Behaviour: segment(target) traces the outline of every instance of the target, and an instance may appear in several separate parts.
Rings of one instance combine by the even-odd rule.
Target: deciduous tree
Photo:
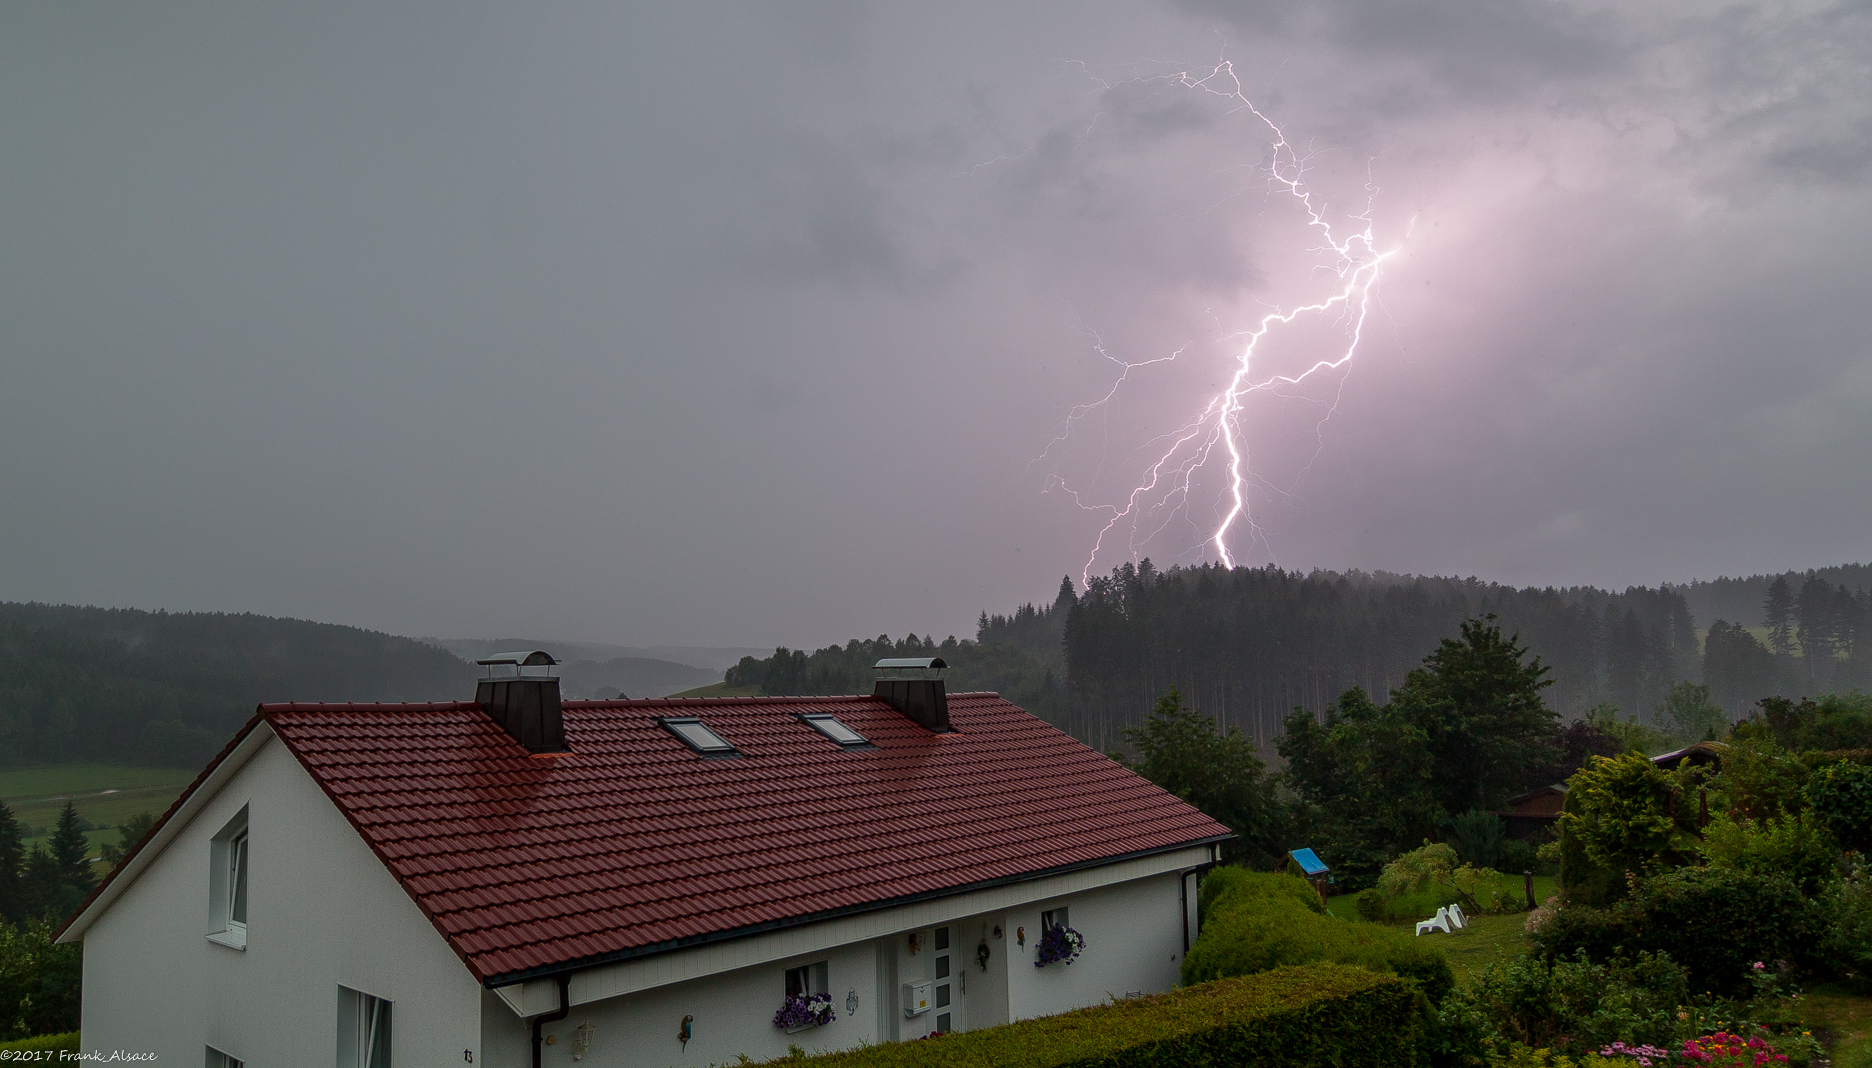
[[[1145,725],[1123,732],[1138,756],[1129,766],[1139,774],[1181,798],[1234,831],[1239,837],[1225,848],[1225,855],[1262,867],[1283,852],[1278,836],[1283,818],[1273,783],[1252,743],[1237,729],[1220,732],[1213,719],[1184,704],[1181,694],[1173,687],[1160,698]]]
[[[1530,658],[1516,636],[1504,637],[1494,615],[1463,622],[1460,639],[1444,639],[1393,695],[1393,704],[1425,734],[1433,760],[1431,775],[1434,794],[1445,815],[1474,808],[1498,809],[1507,797],[1526,786],[1529,776],[1551,758],[1558,716],[1544,705],[1540,690],[1552,684],[1539,657]]]

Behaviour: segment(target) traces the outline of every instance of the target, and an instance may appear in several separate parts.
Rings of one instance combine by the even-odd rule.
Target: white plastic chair
[[[1447,907],[1448,915],[1452,925],[1452,934],[1470,925],[1469,921],[1460,908],[1459,904],[1453,903]]]
[[[1437,914],[1433,917],[1427,920],[1419,922],[1416,926],[1416,935],[1420,936],[1429,931],[1440,930],[1446,933],[1452,933],[1450,913],[1448,907],[1440,907]]]

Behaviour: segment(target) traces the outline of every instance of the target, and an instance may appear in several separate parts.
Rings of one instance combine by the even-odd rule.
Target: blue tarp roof
[[[1330,870],[1312,849],[1298,849],[1291,852],[1290,856],[1300,867],[1303,873],[1307,875],[1325,874]]]

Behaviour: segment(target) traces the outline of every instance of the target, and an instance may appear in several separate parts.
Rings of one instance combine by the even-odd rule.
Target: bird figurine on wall
[[[682,1020],[680,1028],[679,1037],[682,1047],[686,1050],[686,1044],[692,1036],[692,1030],[691,1026],[694,1019],[692,1015],[685,1015]]]

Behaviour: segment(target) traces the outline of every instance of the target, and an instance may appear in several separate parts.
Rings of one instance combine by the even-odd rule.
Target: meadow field
[[[0,770],[0,797],[20,823],[27,850],[48,839],[67,800],[74,803],[80,817],[101,828],[87,833],[94,857],[101,846],[118,842],[117,826],[140,811],[159,816],[194,778],[199,768],[165,768],[96,764],[63,764]]]

